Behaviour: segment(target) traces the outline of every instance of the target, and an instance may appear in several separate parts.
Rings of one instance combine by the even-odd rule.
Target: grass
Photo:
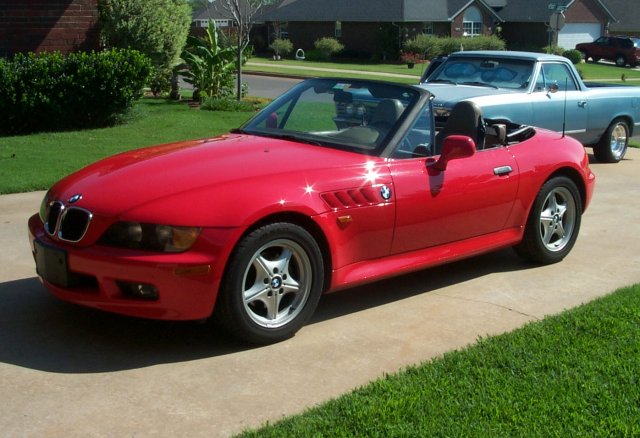
[[[244,437],[316,436],[378,436],[382,437],[403,436],[639,436],[640,429],[640,284],[572,310],[501,336],[482,339],[475,345],[461,351],[452,352],[432,361],[383,378],[323,405],[255,431],[245,432]]]
[[[607,80],[607,82],[616,83],[624,83],[621,79],[623,74],[630,84],[636,85],[640,85],[640,72],[629,68],[623,68],[608,64],[588,62],[578,65],[586,81],[600,81]]]
[[[238,126],[251,116],[252,112],[226,112],[204,111],[193,109],[183,103],[170,103],[163,99],[144,98],[136,104],[127,118],[128,123],[108,128],[66,132],[34,134],[23,136],[3,137],[0,143],[0,194],[12,193],[46,189],[62,177],[98,159],[120,152],[146,146],[182,140],[214,136],[227,132],[231,129]]]
[[[416,84],[427,64],[417,64],[414,69],[408,69],[405,64],[357,64],[337,62],[322,62],[295,60],[285,60],[275,61],[264,58],[253,58],[245,67],[245,72],[260,72],[298,75],[304,77],[324,76],[338,76],[335,72],[320,71],[312,69],[351,70],[357,71],[359,73],[346,73],[340,72],[338,75],[353,78],[373,78],[372,73],[388,73],[408,76],[406,77],[377,77],[382,79],[411,84]],[[578,65],[586,81],[604,81],[612,83],[624,83],[621,79],[623,73],[627,84],[640,85],[640,72],[629,68],[622,68],[609,64],[589,62]],[[258,64],[269,64],[268,66],[254,65]]]
[[[258,72],[297,75],[304,77],[328,77],[337,76],[351,78],[362,78],[390,80],[402,83],[417,84],[426,64],[417,64],[413,69],[409,69],[405,64],[376,64],[372,63],[358,64],[342,62],[324,62],[293,60],[284,60],[276,61],[265,58],[253,58],[243,69],[247,72]],[[375,75],[377,73],[382,73],[403,76],[396,76],[390,77]],[[330,71],[314,70],[321,69],[340,70],[340,74]],[[268,64],[267,66],[255,64]]]

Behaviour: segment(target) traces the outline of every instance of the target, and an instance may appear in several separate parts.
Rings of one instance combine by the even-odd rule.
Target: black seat
[[[451,135],[462,135],[467,136],[473,139],[478,150],[484,148],[485,126],[481,110],[475,103],[468,101],[461,101],[454,106],[442,130],[436,135],[435,142],[435,154],[437,155],[441,153],[443,143],[445,138]]]
[[[369,123],[370,126],[386,131],[390,130],[391,128],[401,116],[404,110],[403,104],[398,99],[382,99],[379,103],[375,110]]]

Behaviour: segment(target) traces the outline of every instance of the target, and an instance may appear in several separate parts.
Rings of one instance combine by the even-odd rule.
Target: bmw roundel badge
[[[387,185],[383,185],[381,188],[380,192],[383,199],[385,200],[389,200],[391,197],[391,190]]]
[[[82,199],[82,195],[81,194],[77,194],[73,196],[68,200],[69,205],[70,204],[73,204],[81,200]]]

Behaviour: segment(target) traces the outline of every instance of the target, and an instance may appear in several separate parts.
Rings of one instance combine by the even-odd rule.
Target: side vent
[[[352,208],[375,205],[386,202],[380,194],[379,189],[372,187],[364,187],[359,189],[350,189],[323,193],[321,196],[325,203],[332,209],[339,209]]]

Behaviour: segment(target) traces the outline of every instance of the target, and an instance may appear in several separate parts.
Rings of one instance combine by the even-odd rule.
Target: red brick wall
[[[572,23],[605,23],[608,19],[605,13],[594,0],[577,0],[565,13],[566,21]]]
[[[75,50],[98,49],[97,0],[0,0],[0,56],[9,56],[19,52],[59,51],[63,53],[68,53]]]

